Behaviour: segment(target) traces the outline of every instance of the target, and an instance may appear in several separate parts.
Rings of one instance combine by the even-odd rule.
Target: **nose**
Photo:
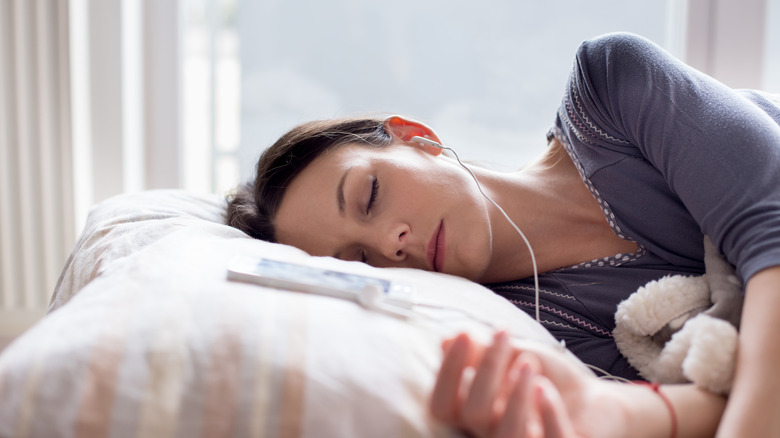
[[[381,253],[387,258],[392,261],[397,262],[403,261],[407,256],[407,249],[410,229],[407,224],[397,223],[393,225],[390,225],[386,231],[379,237],[380,241],[378,242]]]

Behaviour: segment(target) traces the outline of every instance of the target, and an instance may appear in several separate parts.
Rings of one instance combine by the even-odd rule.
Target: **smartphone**
[[[381,291],[384,301],[390,304],[410,308],[413,304],[413,292],[411,287],[384,279],[276,260],[256,257],[243,257],[232,261],[228,268],[228,280],[241,281],[281,289],[325,295],[360,302],[360,294],[365,292],[369,288]]]

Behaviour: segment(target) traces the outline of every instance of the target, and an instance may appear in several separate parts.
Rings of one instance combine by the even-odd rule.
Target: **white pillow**
[[[483,320],[540,341],[554,343],[553,338],[523,312],[482,286],[452,276],[406,269],[382,270],[329,258],[313,258],[294,248],[255,240],[223,223],[225,207],[222,198],[196,196],[180,191],[154,191],[116,197],[96,206],[55,290],[49,315],[8,347],[0,357],[0,436],[61,437],[86,436],[175,436],[434,437],[452,434],[428,416],[427,402],[441,357],[440,344],[443,337],[465,329],[480,337],[488,337],[490,329],[455,312],[438,312],[441,322],[410,321],[377,314],[349,301],[226,281],[226,265],[235,255],[262,255],[382,276],[414,286],[418,300],[464,310]]]

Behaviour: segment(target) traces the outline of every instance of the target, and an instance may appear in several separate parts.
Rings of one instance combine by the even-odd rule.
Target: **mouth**
[[[444,261],[444,249],[445,237],[443,219],[434,232],[430,240],[426,249],[426,257],[429,265],[433,271],[440,272],[442,266]]]

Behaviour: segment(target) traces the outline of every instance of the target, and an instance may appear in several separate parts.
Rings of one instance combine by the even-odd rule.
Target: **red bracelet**
[[[677,438],[677,416],[673,405],[666,395],[661,392],[659,383],[655,382],[635,381],[634,383],[641,385],[646,386],[652,389],[662,400],[666,406],[669,412],[671,419],[671,429],[670,438]]]

